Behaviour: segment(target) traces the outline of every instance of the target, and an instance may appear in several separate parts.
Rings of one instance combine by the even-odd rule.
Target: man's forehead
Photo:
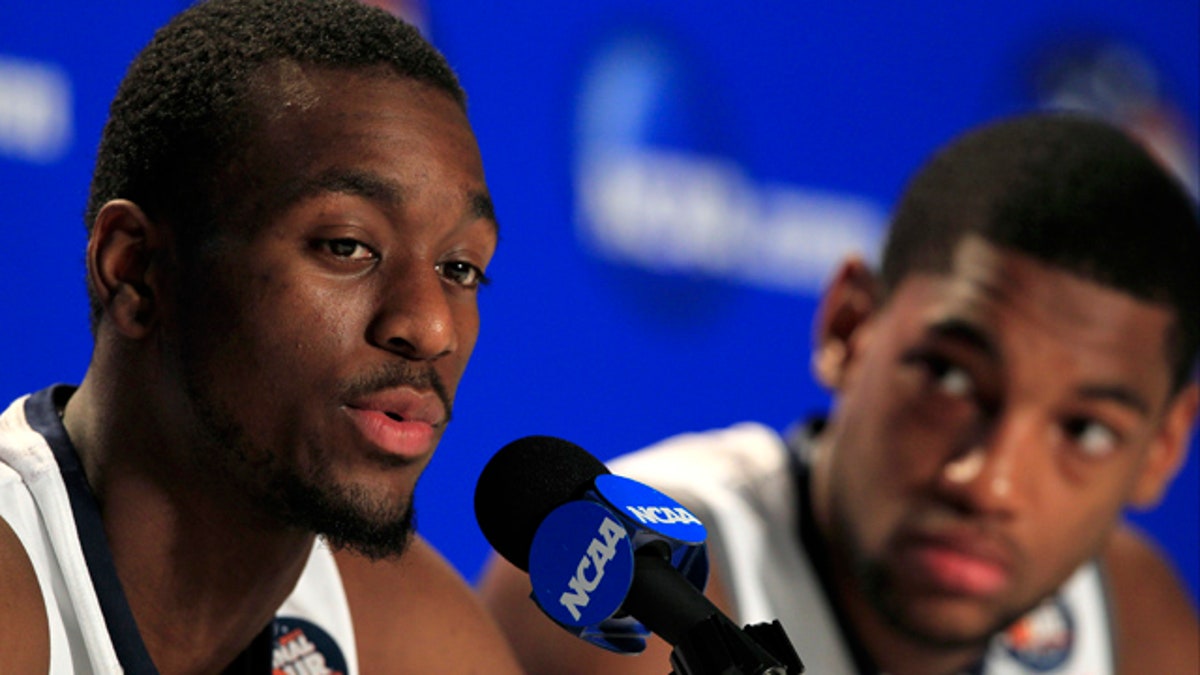
[[[1023,252],[995,244],[977,236],[970,236],[963,239],[955,249],[950,270],[941,279],[943,302],[968,308],[983,307],[1009,308],[1016,311],[1045,313],[1047,318],[1086,323],[1101,322],[1115,313],[1154,315],[1169,323],[1173,313],[1168,306],[1136,296],[1131,292],[1107,285],[1076,272],[1042,260]]]
[[[963,338],[965,342],[989,343],[997,354],[1018,352],[1028,339],[1056,345],[1065,351],[1085,350],[1119,360],[1136,360],[1143,369],[1149,363],[1160,364],[1165,373],[1169,368],[1167,345],[1175,314],[1166,305],[1145,300],[1026,255],[991,244],[979,238],[967,238],[958,247],[950,269],[944,273],[913,273],[900,284],[889,303],[900,321],[918,334],[942,334]]]
[[[262,90],[262,96],[253,103],[248,136],[218,182],[228,210],[240,213],[245,205],[257,219],[276,212],[304,197],[335,192],[354,194],[394,205],[401,204],[412,186],[398,176],[408,164],[397,160],[407,153],[456,151],[455,160],[466,174],[477,174],[476,184],[460,186],[469,215],[495,222],[495,213],[483,181],[481,160],[466,116],[445,115],[446,109],[457,110],[453,97],[413,78],[402,76],[381,65],[349,70],[279,60],[265,65],[257,71],[255,86]],[[430,129],[428,119],[447,121],[440,128]]]

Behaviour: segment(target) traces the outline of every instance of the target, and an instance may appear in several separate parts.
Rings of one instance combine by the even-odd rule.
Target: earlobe
[[[843,262],[826,291],[816,314],[814,329],[814,347],[812,359],[813,375],[819,383],[832,390],[841,387],[846,367],[854,353],[854,336],[876,309],[878,302],[878,283],[874,275],[861,258],[854,257]]]
[[[1164,417],[1162,425],[1148,450],[1149,454],[1138,477],[1131,495],[1130,504],[1139,509],[1149,509],[1157,505],[1186,459],[1190,437],[1200,404],[1200,386],[1194,381],[1186,385],[1175,397]]]
[[[162,238],[159,226],[150,220],[137,204],[126,200],[113,200],[104,205],[96,217],[87,249],[88,283],[103,309],[105,317],[123,335],[136,339],[143,337],[148,333],[156,315],[156,283],[153,263],[162,246]]]

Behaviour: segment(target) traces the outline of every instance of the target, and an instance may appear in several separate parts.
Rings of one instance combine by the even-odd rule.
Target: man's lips
[[[1012,557],[1007,547],[996,540],[986,536],[968,533],[919,535],[906,538],[900,549],[900,558],[907,575],[912,575],[924,586],[936,591],[953,595],[987,596],[999,593],[1007,587],[1012,575]]]
[[[411,389],[404,388],[378,392],[349,401],[342,408],[369,442],[390,454],[409,459],[420,457],[432,450],[435,437],[435,429],[444,425],[447,417],[445,408],[437,395],[432,392],[421,392]]]

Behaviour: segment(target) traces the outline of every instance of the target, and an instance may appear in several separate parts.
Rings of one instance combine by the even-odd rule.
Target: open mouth
[[[433,426],[420,420],[419,413],[408,418],[394,411],[375,409],[368,409],[347,406],[343,408],[368,442],[390,454],[411,459],[423,456],[430,452],[435,442],[435,431]]]

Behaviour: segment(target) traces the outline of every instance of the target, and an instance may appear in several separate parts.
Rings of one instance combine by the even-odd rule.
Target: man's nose
[[[457,347],[457,335],[451,303],[444,281],[433,263],[408,265],[405,269],[394,272],[382,291],[375,317],[369,329],[373,344],[412,360],[433,360],[453,352]]]
[[[1037,472],[1043,469],[1033,465],[1039,464],[1039,457],[1049,459],[1053,451],[1042,442],[1039,426],[1031,416],[1008,412],[1001,414],[964,449],[944,463],[938,479],[939,489],[960,507],[970,511],[1011,515],[1023,499],[1031,498]]]

